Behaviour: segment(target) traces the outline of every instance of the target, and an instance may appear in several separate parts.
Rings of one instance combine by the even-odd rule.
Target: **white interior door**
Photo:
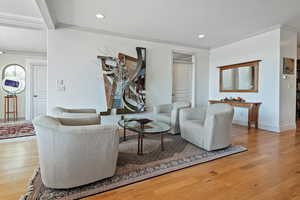
[[[173,63],[173,84],[172,101],[175,102],[179,102],[183,101],[192,103],[193,83],[193,74],[192,76],[193,70],[193,64],[187,63],[183,63],[177,62],[179,63],[174,62],[176,63]]]
[[[32,110],[32,118],[34,118],[37,116],[41,115],[45,115],[47,111],[46,109],[47,107],[47,69],[46,65],[35,65],[33,66],[32,67]]]

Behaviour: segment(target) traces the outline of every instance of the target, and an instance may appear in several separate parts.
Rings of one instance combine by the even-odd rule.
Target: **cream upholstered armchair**
[[[209,151],[220,149],[230,146],[230,139],[232,122],[233,118],[234,110],[230,105],[226,104],[212,104],[207,107],[181,110],[180,119],[181,137],[193,144],[202,148]]]
[[[100,122],[100,117],[97,113],[96,109],[70,109],[59,107],[54,107],[52,110],[52,112],[55,117],[70,118],[87,118],[92,117],[90,118],[98,117],[99,119],[99,124]]]
[[[164,122],[170,125],[171,127],[170,133],[172,134],[176,134],[180,133],[179,117],[179,113],[180,109],[186,108],[190,107],[190,103],[186,102],[176,102],[172,104],[166,104],[155,106],[153,109],[153,118],[156,120]]]
[[[36,130],[42,181],[46,187],[59,189],[70,188],[83,185],[113,176],[115,172],[118,154],[119,138],[116,125],[99,125],[97,118],[72,119],[70,118],[57,118],[46,116],[40,116],[33,120],[33,123]]]

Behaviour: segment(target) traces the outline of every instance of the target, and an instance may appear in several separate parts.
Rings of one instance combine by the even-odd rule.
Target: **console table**
[[[259,108],[262,103],[260,102],[226,102],[218,100],[209,100],[209,103],[212,104],[223,103],[228,104],[234,107],[239,107],[248,108],[248,128],[250,129],[252,125],[253,124],[254,124],[256,129],[258,128],[259,110]]]

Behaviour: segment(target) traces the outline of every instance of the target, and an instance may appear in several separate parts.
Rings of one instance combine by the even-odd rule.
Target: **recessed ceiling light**
[[[96,15],[97,20],[98,19],[102,19],[106,17],[102,14],[100,13],[99,13],[97,14]]]
[[[198,37],[199,38],[201,39],[205,37],[205,35],[203,34],[199,34]]]
[[[3,54],[5,53],[2,51],[0,51],[0,55]]]

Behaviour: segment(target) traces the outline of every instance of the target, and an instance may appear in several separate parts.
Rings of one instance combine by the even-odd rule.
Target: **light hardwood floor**
[[[158,177],[101,194],[85,198],[91,200],[99,199],[108,200],[138,200],[142,199],[149,200],[189,200],[193,199],[226,200],[231,200],[235,199],[242,200],[248,199],[267,200],[300,200],[300,131],[290,131],[279,134],[253,129],[249,131],[246,127],[234,126],[232,131],[234,144],[240,144],[247,147],[248,151],[221,159],[182,170]],[[19,198],[25,191],[27,183],[38,163],[36,144],[35,140],[10,143],[4,143],[0,144],[0,200],[14,200]]]

